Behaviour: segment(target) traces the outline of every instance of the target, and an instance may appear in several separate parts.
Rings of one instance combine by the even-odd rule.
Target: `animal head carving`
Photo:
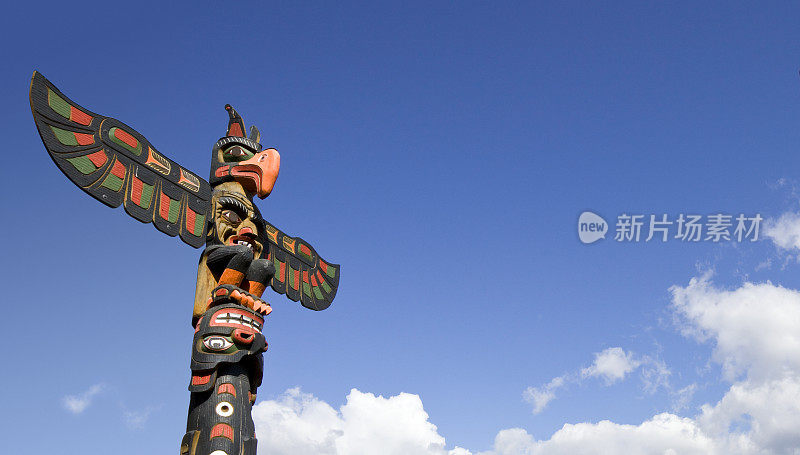
[[[260,133],[257,127],[252,126],[250,130],[250,138],[244,136],[245,129],[243,119],[230,105],[225,105],[229,115],[229,123],[226,136],[217,141],[212,150],[210,182],[212,188],[222,183],[232,181],[239,182],[249,199],[256,195],[260,198],[265,198],[271,193],[278,175],[280,164],[280,154],[273,148],[263,149],[260,143]]]

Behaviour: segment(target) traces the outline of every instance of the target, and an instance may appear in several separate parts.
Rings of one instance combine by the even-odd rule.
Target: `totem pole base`
[[[263,374],[263,353],[266,349],[266,342],[260,330],[263,325],[263,319],[258,313],[231,302],[210,307],[197,324],[197,330],[194,336],[191,366],[192,376],[189,388],[191,393],[187,423],[187,431],[181,443],[181,455],[256,455],[257,442],[251,411]]]
[[[191,393],[186,433],[181,444],[181,455],[256,455],[257,442],[254,425],[251,415],[250,388],[247,372],[239,364],[221,369],[217,377],[212,391]]]

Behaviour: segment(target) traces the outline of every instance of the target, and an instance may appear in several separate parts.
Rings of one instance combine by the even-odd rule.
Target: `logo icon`
[[[581,242],[585,244],[590,244],[605,238],[605,236],[608,231],[608,224],[602,217],[590,211],[586,211],[581,213],[578,220],[578,235]]]

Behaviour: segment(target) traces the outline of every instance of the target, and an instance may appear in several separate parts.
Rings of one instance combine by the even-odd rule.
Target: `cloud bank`
[[[559,455],[563,454],[722,455],[795,454],[800,446],[800,319],[800,292],[769,283],[746,283],[736,289],[728,290],[715,286],[707,274],[693,279],[685,286],[671,287],[671,308],[683,335],[700,343],[709,343],[713,348],[712,360],[720,365],[730,387],[718,402],[704,404],[695,416],[682,416],[668,412],[658,414],[637,425],[628,425],[607,421],[566,424],[547,439],[537,439],[521,427],[498,431],[491,451],[475,452],[459,447],[447,448],[445,439],[428,419],[419,396],[405,393],[386,398],[352,389],[347,396],[346,403],[338,409],[298,389],[290,389],[277,400],[261,402],[254,407],[260,454],[402,455]],[[669,371],[664,364],[645,356],[638,357],[616,346],[597,353],[591,365],[580,370],[580,377],[598,378],[609,384],[622,380],[637,368],[651,368],[655,382],[665,381]],[[529,388],[525,393],[532,406],[543,409],[565,383],[565,377],[559,377],[540,388]],[[690,385],[676,392],[677,402],[673,407],[674,413],[686,409],[697,386]]]
[[[377,454],[394,455],[470,455],[469,451],[459,448],[445,450],[445,438],[438,434],[436,426],[429,421],[419,396],[405,393],[386,398],[352,389],[346,398],[346,403],[338,410],[310,394],[302,393],[298,387],[286,391],[279,399],[262,402],[253,406],[253,418],[256,424],[258,439],[258,450],[260,454],[280,455],[372,455]]]

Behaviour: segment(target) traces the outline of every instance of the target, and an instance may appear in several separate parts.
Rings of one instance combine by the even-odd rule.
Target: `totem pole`
[[[280,167],[280,156],[274,148],[262,149],[259,130],[253,125],[247,137],[243,118],[229,105],[225,106],[229,118],[227,132],[212,148],[210,177],[208,182],[159,153],[144,136],[118,120],[93,113],[73,102],[37,71],[33,73],[30,91],[31,108],[41,138],[51,158],[70,180],[89,194],[110,207],[122,206],[129,215],[196,248],[206,245],[199,263],[192,321],[195,332],[192,345],[189,413],[186,432],[180,447],[180,455],[256,455],[256,441],[251,411],[263,373],[263,353],[268,348],[261,328],[272,307],[261,298],[267,286],[312,310],[323,310],[331,304],[337,292],[340,266],[324,261],[308,243],[298,237],[289,237],[262,218],[252,199],[256,195],[263,200],[272,190]]]

